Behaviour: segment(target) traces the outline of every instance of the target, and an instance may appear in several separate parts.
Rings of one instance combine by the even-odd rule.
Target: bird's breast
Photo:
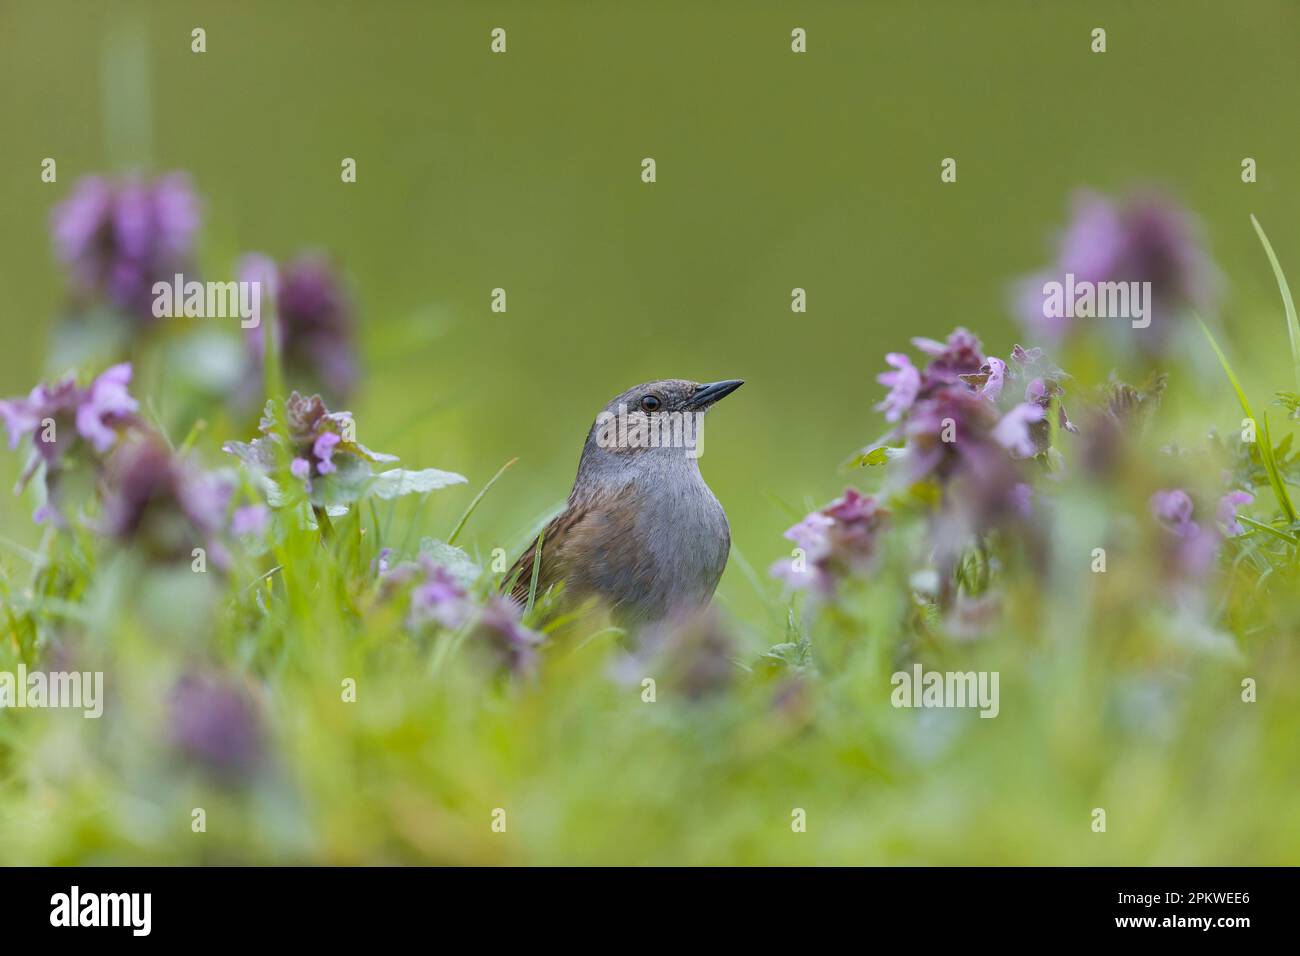
[[[675,609],[703,606],[710,600],[726,564],[730,543],[729,527],[723,507],[700,477],[695,480],[654,484],[637,495],[634,542],[640,553],[624,566],[632,571],[618,583],[616,598],[620,604],[635,606],[639,616],[648,619],[665,616]]]

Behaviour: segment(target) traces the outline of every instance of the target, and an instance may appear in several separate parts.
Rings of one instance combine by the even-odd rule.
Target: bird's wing
[[[578,585],[589,580],[589,566],[596,555],[604,554],[615,543],[630,543],[631,500],[635,497],[635,487],[629,485],[609,495],[570,503],[567,509],[547,525],[542,536],[542,555],[539,568],[537,594],[541,595],[551,586],[575,577],[582,580],[568,580],[569,585],[575,591],[582,590]],[[505,577],[512,598],[522,604],[527,602],[538,541],[534,539]],[[577,593],[567,591],[569,599],[579,597]]]
[[[537,594],[542,594],[551,586],[564,579],[563,545],[572,531],[590,518],[591,508],[571,506],[547,524],[541,537],[542,555],[538,573]],[[504,579],[506,585],[513,581],[510,593],[511,597],[522,605],[527,603],[539,539],[535,538],[515,563]]]

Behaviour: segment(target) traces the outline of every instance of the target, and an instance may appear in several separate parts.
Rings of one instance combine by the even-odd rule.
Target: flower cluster
[[[71,195],[54,210],[50,228],[58,257],[69,269],[75,294],[83,300],[103,299],[120,311],[142,321],[152,321],[152,287],[156,281],[171,281],[175,273],[183,273],[192,265],[194,237],[200,222],[199,203],[186,175],[173,173],[148,181],[133,177],[115,181],[99,176],[86,177],[75,186]]]
[[[241,277],[245,280],[259,282],[276,304],[277,321],[274,327],[285,374],[290,384],[320,391],[333,401],[346,400],[355,387],[357,376],[354,344],[355,308],[338,272],[326,257],[309,253],[282,265],[261,254],[250,254],[241,263]],[[249,332],[249,346],[259,374],[264,345],[261,330],[254,329]]]
[[[205,673],[191,673],[181,677],[173,687],[168,701],[170,713],[170,742],[177,751],[219,783],[227,785],[246,783],[265,762],[264,732],[255,702],[239,685],[228,679]]]
[[[79,457],[83,449],[89,457],[98,459],[113,447],[123,429],[135,423],[138,404],[127,391],[133,370],[128,363],[106,369],[85,388],[78,388],[75,377],[70,375],[52,384],[38,384],[27,397],[0,401],[0,410],[9,434],[9,447],[16,450],[24,438],[30,439],[34,453],[24,470],[19,485],[20,491],[40,467],[44,465],[45,501],[34,517],[37,522],[49,519],[62,523],[57,497],[60,474],[70,458]]]
[[[1220,497],[1216,506],[1215,523],[1208,525],[1196,519],[1196,508],[1192,496],[1182,488],[1160,489],[1149,500],[1150,513],[1166,532],[1163,551],[1167,571],[1177,578],[1194,582],[1200,580],[1211,570],[1218,555],[1222,537],[1231,537],[1243,534],[1245,529],[1238,519],[1238,509],[1254,500],[1254,495],[1235,489]]]
[[[1060,237],[1055,263],[1046,271],[1023,281],[1017,296],[1018,316],[1027,332],[1036,340],[1057,344],[1081,331],[1080,319],[1063,310],[1061,315],[1046,315],[1044,285],[1049,282],[1065,283],[1069,275],[1073,284],[1150,282],[1150,327],[1126,339],[1148,355],[1161,351],[1188,310],[1209,311],[1215,306],[1218,284],[1217,271],[1201,243],[1199,226],[1187,211],[1158,195],[1142,193],[1119,203],[1093,192],[1082,192],[1074,198],[1072,219]]]
[[[417,633],[432,628],[456,631],[466,627],[474,645],[486,650],[495,664],[515,674],[530,674],[537,664],[537,650],[543,641],[543,636],[522,624],[520,606],[506,595],[494,595],[481,605],[476,603],[463,581],[448,567],[427,553],[421,553],[417,561],[390,566],[392,550],[386,548],[378,555],[377,570],[382,584],[391,589],[411,582],[407,627]]]
[[[909,484],[929,481],[938,487],[951,516],[963,517],[964,532],[978,531],[1008,519],[1027,517],[1030,489],[1019,461],[1048,453],[1052,431],[1047,417],[1055,404],[1058,427],[1075,431],[1061,401],[1066,374],[1047,361],[1040,349],[1014,348],[1008,361],[984,355],[979,338],[959,327],[943,342],[925,338],[913,339],[917,348],[929,357],[929,362],[919,370],[904,353],[891,353],[886,359],[893,369],[877,377],[891,391],[877,407],[895,427],[882,441],[882,449],[902,444],[902,453],[887,456],[901,459],[899,472]]]
[[[350,411],[330,412],[319,395],[306,397],[295,391],[281,405],[269,399],[259,424],[260,437],[248,442],[227,442],[222,449],[264,473],[272,471],[277,466],[276,451],[283,441],[277,422],[277,413],[283,411],[291,473],[311,491],[314,479],[340,473],[340,466],[348,475],[362,468],[369,474],[369,463],[396,462],[395,456],[373,451],[355,440],[355,422]]]
[[[810,514],[786,532],[785,537],[797,545],[796,556],[779,562],[772,567],[771,573],[796,588],[809,590],[823,596],[830,596],[838,578],[867,571],[877,558],[880,534],[887,525],[889,516],[873,497],[861,495],[856,489],[848,488],[844,495],[825,508]]]
[[[249,442],[226,442],[223,450],[238,457],[262,483],[273,507],[283,503],[283,492],[271,476],[280,465],[280,454],[286,454],[290,473],[300,483],[315,508],[344,509],[369,494],[386,499],[414,493],[423,493],[466,481],[463,476],[437,469],[375,471],[373,465],[397,462],[396,456],[373,451],[356,440],[356,424],[350,412],[330,412],[318,394],[306,398],[295,390],[284,403],[268,400],[258,428],[262,436]]]
[[[160,561],[188,560],[196,546],[203,546],[218,567],[226,565],[226,554],[217,536],[223,531],[233,492],[232,484],[219,476],[204,471],[173,454],[157,436],[143,433],[128,440],[108,459],[100,486],[103,508],[100,530],[122,542],[134,542],[143,552]]]
[[[162,438],[137,418],[138,403],[127,390],[133,373],[129,363],[108,368],[84,388],[78,387],[74,377],[36,386],[26,398],[0,402],[0,413],[8,426],[11,448],[16,448],[24,438],[30,439],[34,452],[20,479],[19,491],[40,470],[43,476],[44,501],[33,517],[38,523],[48,520],[61,527],[69,524],[64,491],[71,479],[85,477],[101,506],[98,518],[85,522],[90,529],[122,543],[133,543],[151,558],[164,561],[188,559],[195,547],[203,546],[219,567],[225,564],[225,551],[219,540],[233,494],[233,483],[174,454]]]

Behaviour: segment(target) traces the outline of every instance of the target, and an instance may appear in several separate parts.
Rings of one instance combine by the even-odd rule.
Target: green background
[[[44,372],[48,331],[65,295],[46,232],[50,209],[81,175],[108,170],[189,170],[206,203],[201,259],[208,277],[230,277],[240,253],[328,249],[343,263],[358,299],[365,379],[354,406],[362,440],[415,466],[462,471],[470,484],[435,495],[420,517],[421,530],[444,534],[476,490],[507,458],[520,457],[469,527],[472,548],[516,550],[538,520],[566,496],[585,429],[607,398],[647,378],[745,378],[749,384],[712,414],[703,471],[731,517],[735,547],[763,583],[794,511],[838,493],[837,464],[884,428],[874,405],[883,352],[965,323],[1001,355],[1019,338],[1008,316],[1009,284],[1044,264],[1073,189],[1159,184],[1199,213],[1227,282],[1222,324],[1242,366],[1288,382],[1275,284],[1247,218],[1256,212],[1292,273],[1300,247],[1294,172],[1300,7],[1291,2],[1065,3],[62,3],[0,2],[0,289],[0,394],[24,393]],[[743,617],[761,605],[734,559],[719,593]],[[4,535],[30,541],[29,502],[3,498]],[[489,30],[507,28],[508,54],[489,53]],[[958,159],[958,183],[940,184],[939,161]],[[1240,182],[1242,157],[1259,161],[1259,183]],[[489,311],[490,289],[507,289],[508,314]],[[358,183],[340,183],[340,159],[357,159]],[[808,54],[790,52],[792,27],[808,30]],[[1107,29],[1108,53],[1090,53],[1090,30]],[[808,313],[791,313],[790,290],[808,289]],[[190,52],[190,29],[207,29],[207,53]],[[641,183],[640,160],[655,157],[659,181]],[[57,159],[58,183],[41,183],[40,161]],[[4,457],[0,477],[17,475],[19,455]],[[1204,385],[1175,380],[1174,393]]]

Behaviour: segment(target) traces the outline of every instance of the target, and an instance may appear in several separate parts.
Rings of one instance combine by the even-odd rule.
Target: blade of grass
[[[1263,441],[1261,447],[1261,456],[1264,460],[1266,471],[1283,510],[1292,524],[1296,523],[1298,517],[1285,483],[1282,478],[1274,454],[1267,414],[1263,414],[1260,423]]]
[[[454,545],[459,535],[471,516],[487,493],[504,473],[508,469],[519,460],[515,457],[506,462],[491,479],[487,482],[470,503],[448,538],[446,543]]]
[[[1252,213],[1251,221],[1268,257],[1283,300],[1291,349],[1294,371],[1298,390],[1300,390],[1300,322],[1289,286],[1276,255],[1261,225]]]
[[[1271,526],[1255,520],[1243,515],[1238,515],[1237,520],[1241,523],[1247,526],[1274,536],[1294,546],[1300,544],[1300,540],[1293,536]]]
[[[183,455],[189,452],[199,437],[207,429],[207,424],[205,420],[200,418],[195,421],[189,432],[183,441],[178,451]]]
[[[1261,434],[1262,441],[1257,441],[1262,461],[1271,486],[1280,507],[1291,523],[1296,523],[1297,514],[1285,484],[1282,479],[1273,454],[1273,448],[1266,415],[1261,419],[1256,418],[1239,380],[1226,356],[1203,321],[1198,318],[1203,332],[1216,355],[1231,385],[1246,416],[1255,423]]]
[[[534,606],[539,577],[545,534],[545,527],[538,536],[531,574],[531,580],[525,610],[525,616],[531,612]]]

